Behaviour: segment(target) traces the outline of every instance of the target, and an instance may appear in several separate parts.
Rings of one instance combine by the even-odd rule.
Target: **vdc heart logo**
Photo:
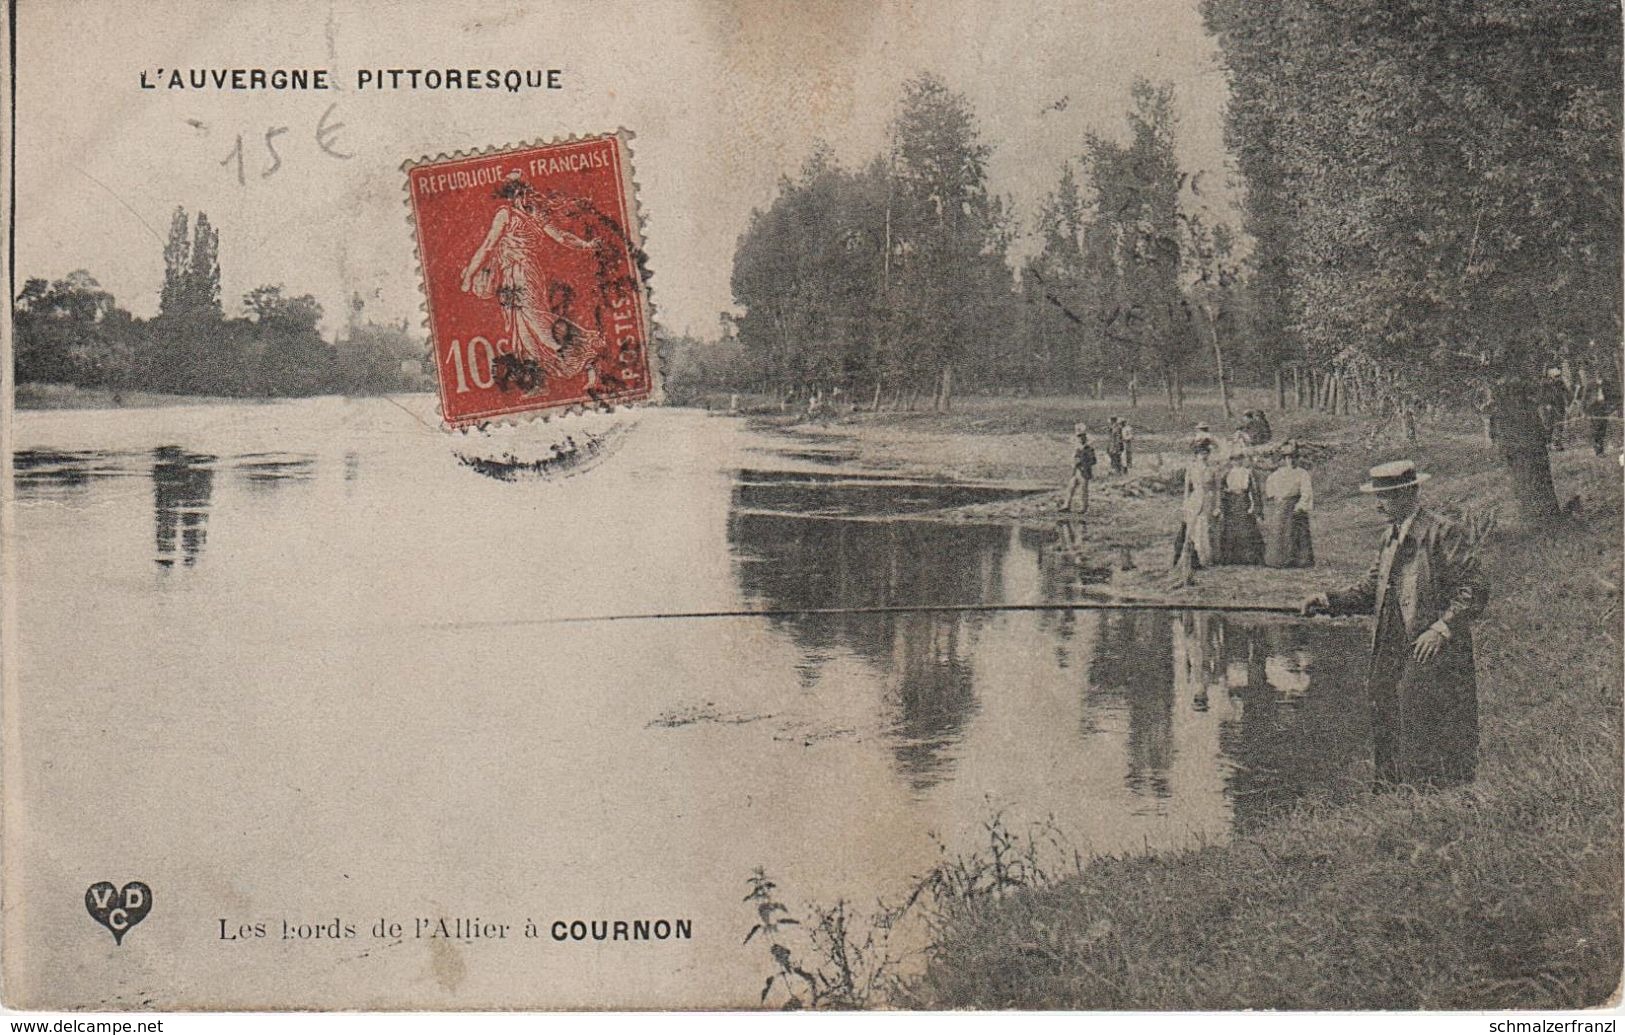
[[[102,881],[90,886],[86,891],[85,904],[90,916],[109,930],[119,946],[128,930],[142,921],[152,909],[152,891],[144,882],[132,881],[120,889],[110,882]]]

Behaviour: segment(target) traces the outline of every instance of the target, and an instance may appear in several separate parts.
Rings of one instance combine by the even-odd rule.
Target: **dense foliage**
[[[1247,302],[1232,230],[1209,222],[1194,177],[1177,165],[1172,88],[1143,82],[1134,85],[1126,143],[1090,134],[1044,204],[1035,223],[1039,251],[1012,269],[1013,223],[1004,200],[989,192],[986,169],[993,150],[983,141],[968,102],[929,74],[906,83],[887,153],[855,173],[840,167],[824,147],[814,152],[796,178],[785,177],[771,206],[755,213],[736,250],[731,287],[742,314],[729,320],[730,340],[721,347],[741,357],[733,377],[711,387],[752,389],[807,401],[841,395],[852,404],[879,407],[929,398],[935,408],[947,409],[956,390],[1036,392],[1078,391],[1110,382],[1137,397],[1141,371],[1158,375],[1172,407],[1182,405],[1181,380],[1194,369],[1217,376],[1240,365],[1251,375],[1262,373],[1246,324]],[[683,361],[695,373],[715,364]]]
[[[909,82],[893,127],[891,152],[855,174],[840,168],[824,148],[813,153],[796,179],[785,178],[770,209],[755,213],[737,248],[732,281],[734,300],[744,311],[736,323],[739,340],[756,355],[758,369],[775,387],[795,393],[872,388],[876,401],[888,386],[899,393],[929,391],[942,409],[951,403],[956,369],[982,374],[1001,366],[1000,352],[1009,349],[1014,302],[1012,273],[1003,257],[1008,237],[1003,203],[987,191],[985,165],[991,150],[980,139],[969,103],[928,75]]]
[[[1264,5],[1241,0],[1205,0],[1205,17],[1219,38],[1231,82],[1228,140],[1248,187],[1248,229],[1257,243],[1255,265],[1259,325],[1321,366],[1367,360],[1395,373],[1412,395],[1478,401],[1492,416],[1499,446],[1535,513],[1556,511],[1544,441],[1535,413],[1539,376],[1551,365],[1566,370],[1570,381],[1618,383],[1621,291],[1620,12],[1610,0],[1289,0]]]
[[[220,299],[219,236],[203,212],[193,221],[177,208],[163,252],[165,271],[157,315],[151,320],[135,319],[84,269],[55,281],[29,278],[14,301],[16,377],[20,383],[47,382],[119,389],[238,396],[297,396],[335,392],[358,394],[429,386],[421,367],[424,349],[404,324],[378,324],[364,319],[364,301],[353,297],[345,332],[331,345],[318,332],[323,310],[312,296],[287,297],[283,285],[263,285],[243,297],[244,317],[226,318]]]

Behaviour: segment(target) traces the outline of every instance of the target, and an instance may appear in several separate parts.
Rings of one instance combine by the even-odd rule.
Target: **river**
[[[28,968],[75,1004],[621,1006],[752,1005],[772,964],[750,930],[746,877],[761,866],[789,904],[896,901],[942,856],[985,849],[992,817],[1011,832],[1046,831],[1056,854],[1136,851],[1218,841],[1292,803],[1348,794],[1367,748],[1357,629],[1160,612],[933,612],[568,622],[554,619],[657,613],[1067,601],[1100,592],[1114,558],[1092,553],[1081,523],[1037,531],[909,518],[943,506],[999,497],[998,487],[939,484],[859,470],[734,419],[678,410],[602,415],[452,437],[434,427],[432,400],[406,397],[123,410],[19,412],[16,423],[19,714],[13,868],[27,890],[22,921],[43,947]],[[99,879],[146,881],[155,897],[152,915],[118,947],[85,914],[83,887]],[[541,457],[566,432],[605,447],[577,470],[500,480],[468,466],[470,455]],[[687,918],[694,937],[656,942],[554,941],[554,921]],[[505,939],[414,939],[411,922],[445,916],[512,924]],[[373,924],[406,922],[405,936],[372,938]],[[337,919],[338,940],[313,933]]]

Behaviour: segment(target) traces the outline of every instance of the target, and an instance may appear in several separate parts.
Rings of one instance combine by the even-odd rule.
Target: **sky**
[[[1226,88],[1214,41],[1202,28],[1196,0],[884,0],[576,2],[245,2],[234,4],[21,0],[18,30],[18,280],[86,268],[132,313],[154,314],[162,275],[161,247],[175,206],[206,213],[220,232],[223,299],[231,315],[248,289],[278,282],[322,301],[331,333],[351,293],[361,293],[371,319],[421,321],[421,296],[400,166],[407,159],[626,128],[630,131],[657,322],[670,333],[716,334],[719,311],[733,308],[728,285],[733,249],[753,210],[769,205],[780,177],[797,169],[819,140],[854,168],[881,152],[906,79],[929,70],[970,99],[984,141],[992,145],[990,188],[1011,198],[1024,232],[1089,131],[1121,137],[1135,77],[1174,84],[1182,163],[1206,172],[1203,198],[1218,219],[1236,220],[1221,131]],[[560,69],[562,89],[507,91],[357,90],[358,68]],[[327,68],[339,88],[326,93],[143,89],[159,68]],[[1017,256],[1035,248],[1026,235],[1014,243]]]

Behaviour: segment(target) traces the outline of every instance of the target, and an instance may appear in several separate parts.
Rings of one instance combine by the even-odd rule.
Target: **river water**
[[[1055,602],[1098,593],[1116,558],[1093,552],[1081,523],[1034,531],[907,518],[945,506],[1000,497],[997,487],[938,484],[861,471],[733,419],[675,410],[582,418],[454,437],[435,429],[431,400],[410,398],[17,414],[18,718],[25,736],[10,769],[22,798],[10,821],[28,835],[10,863],[27,891],[18,922],[41,941],[28,973],[75,1003],[378,1005],[752,1005],[771,964],[760,943],[741,944],[755,917],[743,899],[751,870],[764,867],[788,904],[895,901],[946,851],[985,850],[992,816],[1016,834],[1041,827],[1084,855],[1215,842],[1291,803],[1348,794],[1367,748],[1357,629],[1155,612],[937,612],[566,622],[553,619],[654,613]],[[119,948],[84,914],[83,888],[98,879],[149,883],[155,911]],[[693,939],[638,943],[553,941],[551,923],[576,919],[689,918]],[[500,480],[470,467],[467,456],[544,457],[564,432],[604,446],[577,469]],[[513,924],[506,939],[413,939],[414,919],[474,917]],[[357,926],[355,938],[282,937],[284,921],[313,928],[336,919]],[[404,921],[406,937],[369,937],[376,921]]]

